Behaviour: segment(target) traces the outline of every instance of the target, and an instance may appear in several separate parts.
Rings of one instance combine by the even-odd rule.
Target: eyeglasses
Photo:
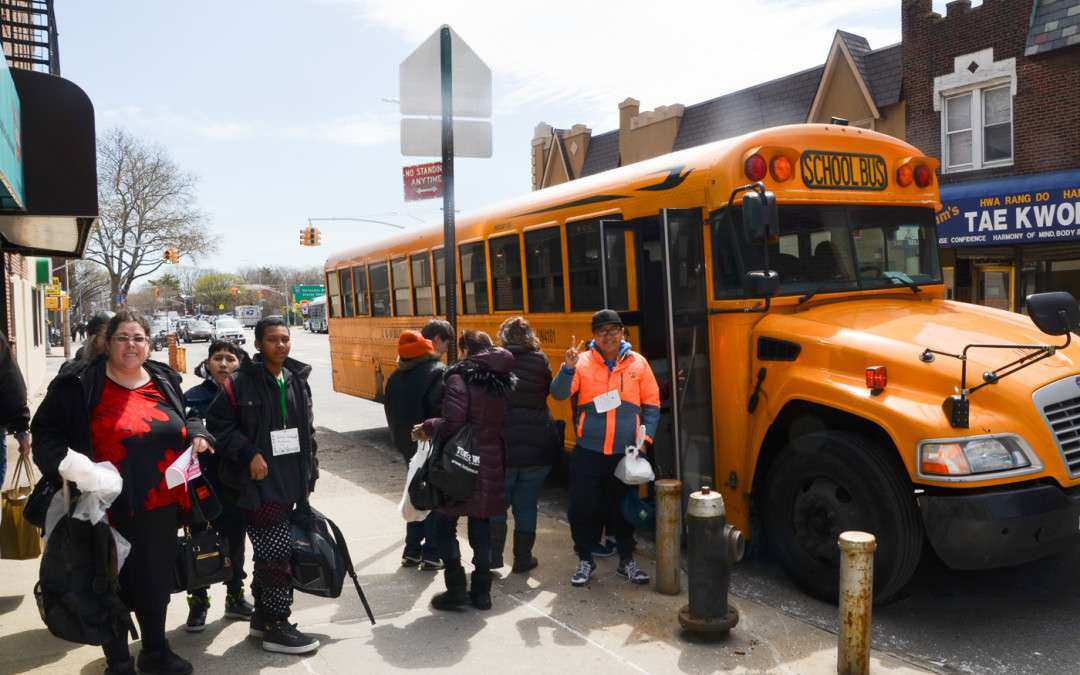
[[[607,337],[619,335],[622,333],[623,329],[621,326],[611,326],[611,327],[599,329],[596,332],[597,335],[601,337]]]
[[[130,343],[139,346],[145,345],[149,340],[144,336],[115,335],[112,339],[119,344],[126,345]]]

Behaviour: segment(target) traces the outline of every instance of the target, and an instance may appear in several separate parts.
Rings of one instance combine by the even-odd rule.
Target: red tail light
[[[755,154],[746,159],[744,166],[745,175],[752,181],[759,181],[765,178],[767,171],[767,165],[765,160],[760,154]]]
[[[773,179],[779,182],[783,182],[789,180],[792,176],[793,171],[791,162],[785,155],[778,155],[771,160],[770,167],[770,171]]]
[[[906,164],[897,169],[896,176],[897,184],[901,187],[906,187],[910,186],[913,180],[913,171],[910,165]]]
[[[916,185],[921,188],[926,188],[932,183],[933,171],[928,166],[919,164],[914,171],[914,177]]]
[[[887,370],[885,366],[875,366],[866,368],[865,375],[865,379],[866,387],[873,391],[880,391],[886,388],[887,384]]]

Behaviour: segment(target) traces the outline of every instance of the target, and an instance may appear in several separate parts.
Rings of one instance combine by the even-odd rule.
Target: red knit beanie
[[[400,358],[407,359],[416,358],[428,354],[434,353],[434,347],[430,340],[424,338],[420,332],[413,330],[406,330],[400,335],[398,343],[398,354]]]

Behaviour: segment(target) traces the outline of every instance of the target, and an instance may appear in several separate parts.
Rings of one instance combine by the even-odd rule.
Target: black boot
[[[494,570],[504,566],[504,551],[508,528],[506,522],[500,523],[491,522],[489,526],[492,550],[490,568]]]
[[[431,601],[432,607],[439,610],[456,610],[469,603],[465,571],[458,560],[448,562],[444,572],[444,578],[447,590],[434,596]]]
[[[538,560],[532,556],[532,549],[534,545],[536,537],[535,532],[530,533],[514,530],[513,550],[514,560],[512,571],[514,573],[524,573],[530,571],[538,566]]]
[[[491,610],[492,604],[490,592],[492,584],[493,576],[490,572],[482,572],[474,571],[471,576],[471,587],[468,594],[469,600],[474,607],[481,610]]]

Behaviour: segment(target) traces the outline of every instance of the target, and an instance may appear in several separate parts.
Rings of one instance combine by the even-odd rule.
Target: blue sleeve
[[[644,405],[642,408],[642,423],[646,428],[646,436],[650,439],[655,439],[657,427],[660,417],[660,407],[651,405]]]
[[[551,395],[554,400],[565,400],[569,398],[571,394],[572,383],[575,373],[575,369],[569,369],[564,363],[556,375],[551,382],[550,389]]]

